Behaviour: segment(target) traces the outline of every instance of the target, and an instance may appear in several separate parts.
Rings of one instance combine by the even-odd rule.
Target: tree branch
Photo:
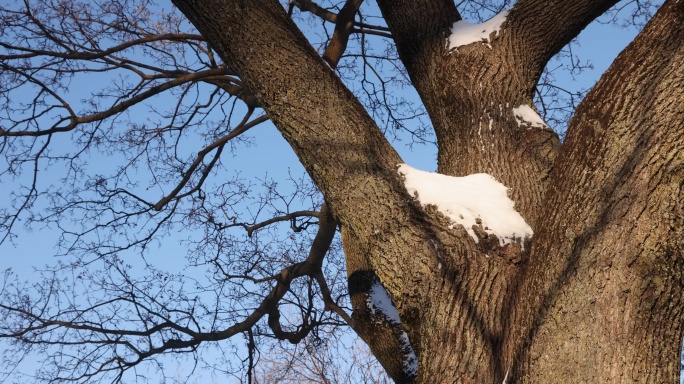
[[[268,323],[275,337],[297,343],[321,323],[313,315],[313,295],[310,296],[303,322],[298,331],[283,331],[278,321],[280,316],[278,305],[289,291],[291,283],[296,279],[303,277],[315,278],[321,287],[327,287],[321,273],[323,261],[335,235],[337,224],[326,204],[322,204],[318,231],[312,243],[307,259],[281,270],[274,278],[276,283],[256,308],[243,319],[224,329],[207,332],[203,331],[194,317],[193,310],[171,309],[143,290],[141,283],[130,279],[115,259],[110,265],[124,280],[120,295],[83,308],[70,307],[65,310],[58,309],[56,314],[46,315],[48,305],[52,304],[51,296],[61,294],[55,280],[47,282],[50,293],[32,303],[26,294],[16,302],[5,301],[10,285],[7,271],[0,292],[4,300],[0,305],[0,310],[5,320],[0,322],[0,338],[10,338],[31,344],[36,343],[59,346],[78,345],[90,345],[96,348],[111,346],[112,357],[99,362],[83,360],[90,367],[84,371],[74,370],[76,376],[70,379],[93,377],[99,373],[121,370],[120,374],[153,356],[172,350],[177,352],[194,350],[202,342],[226,340],[240,333],[250,332],[259,320],[268,314]],[[106,316],[98,316],[106,306],[119,311],[125,303],[135,309],[142,329],[119,328],[106,325]],[[83,335],[76,340],[36,340],[38,334],[48,334],[55,330],[74,331]],[[348,321],[350,317],[332,302],[327,291],[323,294],[326,307]],[[173,320],[172,313],[188,319],[189,325],[183,325],[177,320]],[[127,318],[126,323],[136,323],[136,318]],[[94,320],[89,320],[89,314],[95,314]],[[147,340],[135,343],[134,339]]]
[[[176,186],[171,193],[161,199],[154,205],[154,209],[159,211],[173,199],[180,199],[193,193],[200,189],[204,180],[206,179],[220,155],[223,147],[229,141],[245,132],[249,129],[263,122],[268,120],[268,116],[261,116],[249,122],[246,122],[251,115],[251,111],[245,117],[241,123],[228,134],[222,137],[200,151],[195,159],[188,169],[183,174],[183,178]],[[186,192],[179,194],[182,189],[187,184],[197,168],[203,163],[205,156],[215,150],[217,151],[210,163],[203,171],[200,181],[193,188]]]
[[[414,274],[428,271],[422,267],[410,268],[406,267],[423,261],[435,262],[432,248],[421,249],[425,257],[404,254],[396,244],[403,244],[407,247],[426,241],[431,235],[413,223],[424,220],[424,214],[409,197],[395,168],[402,161],[372,119],[357,100],[328,67],[285,13],[279,3],[269,0],[229,3],[221,2],[223,8],[231,11],[218,14],[212,10],[220,6],[209,1],[175,0],[176,4],[199,29],[226,62],[239,73],[248,88],[252,90],[277,127],[293,149],[343,226],[359,234],[359,238],[367,242],[368,256],[382,281],[386,281],[400,311],[419,310],[411,295],[402,295],[398,292],[411,292],[421,279]],[[268,44],[268,37],[254,42],[254,34],[276,38],[285,43],[276,45]],[[311,117],[319,115],[326,110],[326,118]],[[377,197],[369,202],[368,193],[372,193]],[[405,278],[396,276],[397,271],[406,274]]]
[[[435,59],[445,55],[445,40],[453,23],[461,19],[453,1],[449,0],[400,0],[396,1],[388,0],[379,0],[378,5],[390,29],[402,62],[408,70],[409,75],[418,88],[424,87],[423,83],[430,81],[424,74],[432,72],[428,69],[435,65]]]
[[[579,34],[584,28],[618,2],[620,0],[603,0],[599,1],[583,0],[570,2],[558,1],[521,0],[515,3],[508,14],[506,28],[515,39],[512,44],[525,51],[524,60],[520,65],[531,66],[529,84],[535,85],[548,61]]]
[[[129,108],[165,91],[183,84],[197,81],[207,77],[213,77],[230,73],[226,68],[217,68],[195,73],[189,73],[159,85],[151,87],[147,90],[119,103],[114,105],[107,110],[84,116],[77,116],[68,106],[68,104],[52,91],[49,92],[56,98],[62,102],[65,107],[70,111],[70,116],[61,119],[49,129],[33,131],[14,131],[8,130],[0,131],[0,135],[5,136],[31,136],[33,137],[42,136],[54,133],[71,131],[81,124],[89,123],[102,120],[122,112]],[[29,75],[2,64],[2,68],[16,72],[21,76],[27,76],[31,81],[40,85],[45,89],[49,89],[40,82]],[[65,120],[70,122],[62,127],[58,125]]]
[[[363,1],[364,0],[347,0],[337,16],[335,23],[335,29],[332,38],[323,55],[324,60],[334,69],[337,65],[347,47],[349,36],[352,33],[354,26],[353,22],[356,14]]]

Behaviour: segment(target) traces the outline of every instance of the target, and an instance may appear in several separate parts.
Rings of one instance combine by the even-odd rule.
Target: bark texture
[[[424,227],[424,213],[406,192],[396,168],[402,161],[362,106],[309,44],[276,1],[227,2],[217,0],[200,2],[180,1],[174,2],[191,20],[230,66],[236,69],[247,86],[255,95],[295,152],[323,194],[357,250],[350,253],[348,273],[353,277],[365,274],[369,265],[391,295],[401,318],[416,318],[428,302],[422,292],[431,284],[428,277],[437,266],[431,233]],[[406,329],[412,342],[419,346],[420,322],[406,321]],[[380,361],[387,368],[394,362],[385,362],[380,355]],[[390,340],[377,345],[397,343]],[[361,259],[354,262],[355,255]]]
[[[511,9],[506,23],[488,46],[478,42],[449,51],[446,42],[452,24],[461,18],[451,0],[378,1],[406,68],[432,119],[439,144],[439,172],[457,176],[486,171],[508,187],[519,211],[536,232],[532,240],[503,247],[479,227],[480,239],[476,244],[461,226],[450,230],[448,221],[432,208],[422,208],[406,193],[395,167],[402,161],[368,114],[301,34],[277,1],[174,0],[176,4],[239,75],[289,143],[321,191],[341,225],[354,314],[352,324],[396,382],[453,383],[530,382],[586,382],[675,381],[682,325],[684,158],[683,52],[682,1],[669,1],[642,34],[618,60],[579,109],[562,149],[554,131],[518,123],[512,108],[532,104],[533,89],[548,59],[616,1],[520,1]],[[388,291],[401,318],[401,325],[373,316],[368,305],[369,289],[379,281]],[[405,331],[419,360],[417,377],[406,370]],[[348,33],[349,22],[338,24],[339,33]]]
[[[516,307],[516,331],[525,340],[513,362],[522,373],[519,382],[675,382],[680,370],[678,359],[682,337],[684,269],[684,230],[682,224],[684,201],[684,70],[684,2],[671,1],[663,7],[640,35],[619,57],[578,109],[551,180],[541,224]]]
[[[488,44],[474,43],[450,51],[445,42],[454,22],[461,19],[451,0],[387,1],[378,2],[389,26],[392,30],[400,55],[431,117],[439,144],[438,163],[440,173],[459,176],[482,172],[491,174],[511,189],[511,194],[516,206],[533,227],[537,209],[541,204],[547,176],[559,147],[559,142],[555,133],[549,129],[531,129],[527,126],[518,124],[512,109],[522,105],[533,106],[533,92],[546,62],[595,18],[617,1],[548,2],[538,1],[520,1],[512,8],[502,29]]]

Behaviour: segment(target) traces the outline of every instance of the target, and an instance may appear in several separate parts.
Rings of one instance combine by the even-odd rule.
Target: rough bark
[[[373,285],[378,283],[379,279],[365,253],[358,246],[358,241],[346,229],[342,227],[342,238],[344,246],[348,278],[348,285],[353,311],[353,327],[358,336],[367,343],[374,355],[383,366],[389,376],[399,383],[411,383],[417,378],[405,369],[405,361],[406,353],[399,337],[402,330],[400,324],[393,324],[386,318],[373,314],[369,306],[370,295]]]
[[[537,209],[541,204],[548,173],[559,147],[558,137],[550,130],[531,129],[525,126],[519,126],[511,109],[523,105],[532,106],[535,86],[548,60],[592,21],[617,1],[587,1],[571,2],[523,1],[516,3],[509,13],[506,24],[489,45],[475,43],[450,52],[445,42],[454,22],[461,18],[451,0],[392,1],[380,0],[378,3],[392,32],[401,58],[433,122],[439,145],[438,162],[440,173],[458,176],[481,172],[489,173],[509,187],[517,208],[533,227]]]
[[[569,129],[567,139],[553,172],[540,226],[516,306],[513,333],[522,340],[512,366],[520,371],[520,382],[627,382],[654,383],[675,382],[680,370],[679,357],[682,337],[684,269],[684,118],[684,2],[670,0],[637,38],[619,57],[579,107]]]
[[[366,112],[296,28],[277,1],[173,1],[239,75],[297,154],[342,225],[356,331],[370,346],[390,375],[399,382],[501,382],[505,377],[530,382],[627,382],[626,372],[641,375],[647,364],[670,353],[668,368],[653,371],[654,382],[671,376],[681,332],[672,328],[681,324],[682,248],[682,95],[672,93],[682,81],[681,4],[672,1],[655,23],[666,27],[650,28],[608,74],[577,114],[560,159],[555,160],[560,144],[554,132],[517,124],[511,108],[532,103],[532,90],[547,59],[615,1],[546,2],[525,0],[517,3],[501,33],[488,46],[473,44],[448,53],[446,40],[450,25],[460,17],[450,1],[379,1],[401,57],[430,114],[439,141],[439,171],[454,176],[486,171],[510,188],[513,201],[537,233],[523,250],[519,243],[502,248],[496,239],[483,237],[476,244],[462,228],[449,229],[444,217],[430,208],[420,208],[405,191],[395,166],[402,161]],[[386,287],[401,317],[401,326],[372,319],[367,304],[370,285],[378,280]],[[402,364],[400,333],[406,331],[419,360],[418,378],[407,375]],[[635,57],[657,42],[660,48],[640,65]],[[665,140],[662,133],[668,123],[674,129]],[[654,100],[649,106],[633,102],[642,99]],[[605,370],[588,367],[598,362]],[[575,372],[587,368],[587,377]]]
[[[365,256],[373,271],[390,293],[402,319],[416,318],[428,302],[422,292],[430,283],[429,274],[438,267],[429,233],[422,224],[424,214],[404,189],[396,167],[402,161],[362,106],[309,44],[276,1],[229,2],[217,1],[175,1],[176,5],[188,16],[226,62],[237,71],[289,143],[316,184],[320,188],[342,226],[355,241],[358,253]],[[411,342],[420,345],[420,322],[407,321],[406,326]],[[363,273],[352,268],[347,273]],[[391,365],[381,360],[384,366]]]
[[[533,89],[547,60],[616,1],[592,2],[519,2],[511,11],[507,24],[489,46],[474,44],[449,52],[444,43],[452,23],[460,18],[450,1],[378,1],[396,41],[400,56],[430,114],[439,142],[439,171],[446,174],[462,175],[480,172],[490,173],[512,189],[511,194],[523,216],[536,228],[535,222],[539,207],[543,206],[543,195],[550,170],[560,145],[556,135],[552,131],[519,126],[510,109],[520,105],[532,105]],[[477,252],[458,250],[449,254],[456,255],[447,269],[449,275],[442,283],[443,290],[432,294],[436,303],[434,316],[430,329],[435,332],[423,337],[424,345],[440,345],[439,350],[456,353],[431,354],[421,361],[424,382],[459,381],[487,382],[491,376],[499,380],[506,374],[502,363],[496,358],[501,341],[501,330],[507,326],[506,292],[510,292],[516,283],[519,271],[515,265],[497,265],[494,261],[479,262],[482,255]],[[461,338],[478,340],[473,344],[486,345],[485,351],[456,341]],[[452,369],[463,371],[461,375],[452,376]],[[457,344],[458,348],[451,349],[447,344]]]

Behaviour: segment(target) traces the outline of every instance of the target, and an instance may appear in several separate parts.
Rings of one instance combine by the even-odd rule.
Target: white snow
[[[387,292],[379,281],[375,281],[372,285],[369,291],[368,307],[372,315],[381,314],[391,325],[401,325],[400,317]],[[416,354],[412,347],[408,336],[405,331],[401,331],[399,338],[400,343],[405,354],[403,364],[404,372],[412,376],[416,375],[418,368],[418,362]]]
[[[372,315],[374,315],[379,312],[381,314],[392,324],[400,324],[400,317],[387,292],[379,282],[375,282],[371,287],[369,293],[368,305]]]
[[[495,16],[486,22],[478,24],[473,24],[465,20],[461,20],[453,24],[451,30],[451,34],[448,39],[448,45],[450,50],[466,45],[477,42],[481,42],[489,46],[490,37],[493,32],[495,36],[499,33],[501,26],[504,22],[509,10],[505,10]]]
[[[403,364],[404,372],[411,376],[416,376],[418,369],[418,360],[416,355],[410,343],[408,336],[403,330],[400,337],[400,341],[403,345],[403,349],[405,353]]]
[[[527,105],[521,105],[517,107],[512,109],[512,111],[519,126],[525,125],[525,126],[541,128],[545,129],[549,129],[548,125],[544,122],[542,118],[534,111],[534,109]]]
[[[476,220],[480,220],[485,232],[497,236],[501,246],[533,235],[532,229],[514,208],[514,202],[508,197],[507,188],[490,175],[483,173],[474,174],[462,177],[455,177],[417,170],[405,164],[398,164],[398,172],[404,176],[405,187],[410,194],[416,197],[422,205],[434,205],[455,224],[451,228],[461,224],[477,244],[478,238],[471,226],[477,225]]]

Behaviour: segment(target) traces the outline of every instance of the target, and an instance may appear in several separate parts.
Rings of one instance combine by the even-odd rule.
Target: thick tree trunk
[[[400,56],[431,117],[438,140],[438,164],[440,173],[459,176],[482,172],[489,173],[509,188],[516,207],[534,228],[535,217],[542,200],[546,180],[559,146],[557,135],[551,129],[529,129],[529,126],[518,124],[513,109],[522,105],[533,107],[533,92],[547,61],[594,19],[617,1],[599,1],[553,2],[536,0],[520,1],[511,9],[502,28],[488,44],[474,43],[449,51],[446,41],[454,21],[460,19],[452,0],[379,0],[379,5],[396,41]]]
[[[579,107],[569,129],[567,139],[552,175],[543,214],[515,309],[515,326],[510,329],[522,341],[513,360],[521,375],[519,382],[581,382],[594,383],[607,382],[674,383],[679,375],[683,317],[682,308],[684,280],[684,86],[684,2],[670,0],[658,13],[637,38],[619,57]]]
[[[238,72],[298,156],[341,223],[354,312],[352,325],[396,381],[486,383],[517,380],[524,382],[578,382],[671,381],[676,369],[682,319],[683,182],[684,178],[682,107],[682,4],[672,0],[585,101],[574,120],[558,160],[559,142],[552,130],[519,123],[513,108],[532,104],[532,91],[547,60],[615,1],[520,1],[515,5],[501,31],[488,46],[476,43],[449,52],[445,45],[451,24],[460,18],[452,2],[431,0],[379,1],[404,63],[430,114],[439,141],[439,171],[453,176],[486,171],[507,186],[520,212],[536,232],[530,242],[500,247],[496,239],[482,239],[476,244],[461,226],[450,230],[445,218],[431,208],[422,208],[407,194],[395,167],[402,161],[365,111],[303,37],[276,1],[174,0],[227,63]],[[394,302],[402,324],[374,316],[368,305],[370,290],[380,281]],[[405,331],[419,361],[417,377],[406,369],[407,347],[402,337]],[[652,369],[655,360],[662,368]]]
[[[481,172],[492,174],[510,188],[516,207],[534,228],[550,169],[560,145],[557,136],[549,129],[519,124],[513,109],[522,105],[531,107],[534,87],[547,60],[597,16],[616,1],[597,2],[593,1],[552,3],[536,1],[519,2],[511,11],[503,28],[488,45],[476,43],[450,51],[444,44],[453,22],[460,19],[451,1],[430,0],[418,1],[379,1],[378,2],[398,44],[399,54],[430,114],[439,142],[439,169],[441,173],[458,176]],[[517,281],[525,254],[518,254],[519,250],[469,250],[456,248],[451,252],[439,284],[440,290],[430,293],[434,310],[423,319],[429,330],[421,340],[425,346],[438,346],[439,353],[421,355],[421,382],[501,382],[507,370],[500,351],[504,328],[510,327],[508,303]],[[491,254],[503,256],[489,258]]]
[[[430,287],[433,271],[437,270],[434,234],[427,229],[425,214],[409,195],[403,186],[397,167],[402,161],[362,106],[311,46],[285,13],[278,1],[225,2],[220,0],[208,1],[178,1],[174,3],[185,13],[229,65],[237,71],[289,143],[316,184],[320,188],[345,231],[346,247],[352,247],[347,254],[349,279],[359,285],[349,288],[353,295],[367,295],[370,280],[378,278],[389,292],[402,319],[417,319],[429,302],[423,292]],[[374,333],[370,344],[380,361],[395,380],[413,380],[395,368],[403,365],[402,357],[383,352],[402,343],[392,324],[370,322],[368,316],[358,313],[353,317],[367,324],[355,324],[362,337],[376,326],[385,330]],[[420,348],[421,322],[406,320],[402,326],[416,350]],[[365,302],[354,297],[355,311],[369,311]]]

